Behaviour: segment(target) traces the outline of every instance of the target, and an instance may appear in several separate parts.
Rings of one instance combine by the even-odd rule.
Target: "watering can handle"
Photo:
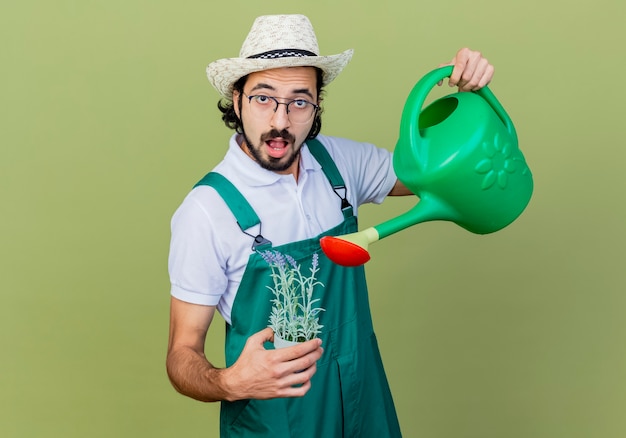
[[[411,108],[411,111],[403,112],[401,132],[410,132],[419,134],[418,124],[419,116],[427,96],[434,87],[442,80],[451,76],[453,70],[453,66],[446,66],[434,70],[425,75],[414,87],[407,100],[406,108]],[[511,135],[517,140],[516,131],[512,121],[502,106],[488,86],[486,86],[473,93],[475,93],[482,97],[492,108],[504,124]]]

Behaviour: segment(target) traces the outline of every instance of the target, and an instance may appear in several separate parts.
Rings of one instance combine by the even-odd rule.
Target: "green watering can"
[[[369,261],[368,245],[413,225],[423,222],[437,220],[451,221],[473,233],[484,234],[495,232],[512,223],[522,212],[530,201],[533,189],[532,175],[518,146],[517,135],[512,121],[487,86],[476,92],[459,92],[440,98],[422,110],[427,95],[438,82],[451,75],[453,67],[449,66],[431,71],[416,84],[407,99],[402,115],[399,138],[394,152],[393,166],[399,180],[421,199],[406,213],[363,231],[337,237],[327,236],[321,239],[322,250],[335,263],[346,266],[357,266]]]

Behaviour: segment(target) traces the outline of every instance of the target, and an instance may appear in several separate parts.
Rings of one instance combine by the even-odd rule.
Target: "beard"
[[[278,172],[287,170],[300,156],[300,152],[302,144],[295,146],[295,137],[286,130],[280,131],[275,129],[263,134],[258,145],[254,145],[247,136],[244,129],[242,134],[246,148],[254,160],[264,169]],[[273,138],[281,138],[286,140],[295,147],[293,152],[285,157],[277,158],[263,155],[262,150],[265,146],[265,142]]]

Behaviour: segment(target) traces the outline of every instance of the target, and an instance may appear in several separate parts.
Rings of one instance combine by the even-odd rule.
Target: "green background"
[[[205,78],[205,65],[216,58],[236,56],[255,16],[267,13],[306,13],[314,23],[324,55],[355,48],[354,60],[328,89],[323,132],[394,147],[403,101],[422,74],[450,59],[462,45],[481,50],[497,68],[491,88],[515,121],[522,149],[534,174],[536,188],[531,204],[517,222],[498,233],[477,237],[449,223],[425,223],[373,245],[367,269],[375,323],[405,437],[454,438],[623,438],[626,434],[626,307],[624,173],[624,2],[613,0],[579,3],[531,0],[520,2],[450,0],[445,2],[271,1],[232,2],[135,0],[21,0],[0,5],[0,199],[1,203],[0,434],[5,437],[115,437],[217,436],[218,404],[207,405],[182,397],[170,387],[163,367],[167,338],[169,287],[167,261],[170,217],[193,183],[222,158],[230,132],[222,125],[215,105],[218,97]],[[362,228],[407,210],[415,200],[395,200],[360,210]],[[217,321],[208,341],[208,356],[222,364],[222,321]],[[432,94],[450,92],[446,85]]]

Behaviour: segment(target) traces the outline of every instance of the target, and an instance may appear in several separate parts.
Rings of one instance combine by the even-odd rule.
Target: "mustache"
[[[286,140],[292,143],[295,143],[295,136],[291,134],[288,130],[284,129],[281,132],[276,129],[272,129],[271,131],[264,133],[261,137],[261,142],[265,142],[274,138],[281,138]]]

